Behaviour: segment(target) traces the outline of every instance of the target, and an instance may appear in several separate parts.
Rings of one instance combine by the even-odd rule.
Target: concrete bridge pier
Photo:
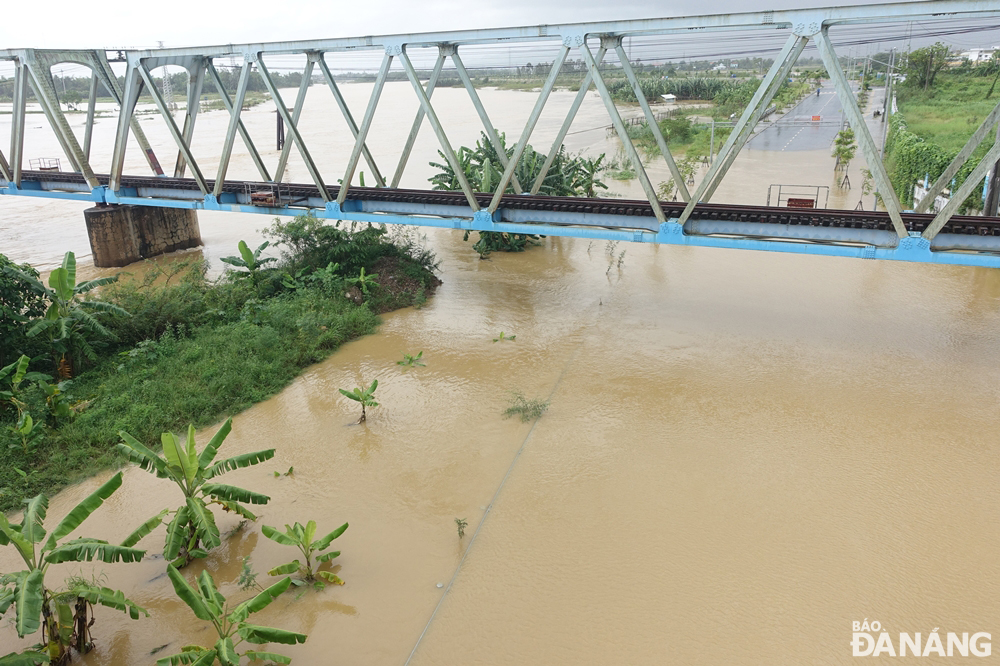
[[[99,205],[85,210],[84,214],[95,267],[121,267],[140,260],[173,251],[200,246],[202,242],[196,210],[192,209],[123,205]]]

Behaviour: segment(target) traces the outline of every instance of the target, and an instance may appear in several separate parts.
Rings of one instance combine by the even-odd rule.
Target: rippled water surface
[[[339,543],[342,587],[284,595],[258,621],[308,633],[308,643],[283,650],[301,664],[404,664],[480,664],[764,664],[851,663],[851,621],[876,618],[890,632],[994,631],[1000,616],[997,371],[1000,274],[993,270],[736,251],[548,239],[528,252],[480,261],[456,232],[433,231],[427,241],[440,255],[444,284],[426,306],[386,315],[379,333],[353,342],[302,374],[283,393],[237,416],[223,454],[276,447],[274,461],[227,475],[227,481],[272,495],[260,523],[274,525],[316,519],[325,530],[351,522]],[[89,567],[152,612],[137,623],[99,609],[96,649],[83,664],[144,664],[193,642],[215,641],[176,599],[158,558],[135,565]],[[85,533],[119,541],[144,518],[178,501],[169,484],[131,468],[121,491],[87,522]],[[251,527],[233,536],[190,572],[208,567],[234,600],[242,556],[262,572],[294,557]],[[533,425],[500,417],[513,389],[552,403]],[[336,390],[378,378],[380,404],[359,427],[355,406]],[[202,216],[207,256],[227,254],[246,228],[226,229]],[[104,475],[57,495],[48,514],[55,519],[108,476]],[[427,367],[401,369],[394,361],[422,350]],[[51,580],[82,571],[79,564],[52,567]],[[3,212],[25,205],[37,215],[49,207],[2,200]],[[4,627],[0,641],[6,652],[22,644]],[[14,567],[13,552],[0,552],[0,571]],[[456,536],[455,517],[469,520],[464,540]],[[501,331],[518,336],[513,342],[491,342]],[[747,190],[760,194],[760,182],[747,177]],[[293,477],[273,477],[293,465]],[[220,515],[223,530],[237,522]],[[60,223],[83,227],[76,216]]]

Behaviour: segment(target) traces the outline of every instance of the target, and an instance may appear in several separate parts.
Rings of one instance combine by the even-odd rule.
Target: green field
[[[937,78],[933,86],[927,90],[909,88],[904,85],[899,86],[897,94],[898,109],[905,115],[908,130],[951,153],[958,152],[986,116],[1000,100],[1000,85],[989,100],[985,98],[993,81],[993,77],[979,77],[968,75],[953,75],[943,71]],[[987,137],[986,144],[992,146],[992,139]]]

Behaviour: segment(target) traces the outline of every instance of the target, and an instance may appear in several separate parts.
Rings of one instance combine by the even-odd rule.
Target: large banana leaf
[[[332,551],[319,555],[316,559],[317,563],[327,562],[335,558],[340,556],[341,551]]]
[[[72,532],[88,517],[112,494],[122,485],[122,475],[120,471],[79,504],[60,522],[50,535],[44,546],[44,550],[50,550],[54,549],[58,541]]]
[[[240,604],[229,614],[228,618],[229,622],[237,624],[245,621],[250,614],[258,612],[264,609],[286,590],[291,585],[291,579],[287,577],[263,590],[254,597]]]
[[[266,537],[283,545],[294,546],[298,546],[299,544],[295,538],[272,527],[264,524],[261,529],[263,535]]]
[[[212,614],[201,595],[191,586],[183,576],[172,564],[168,564],[167,568],[167,572],[176,593],[191,609],[198,618],[202,620],[211,622],[217,618]]]
[[[170,513],[170,509],[165,509],[158,514],[147,520],[128,536],[121,544],[124,547],[132,547],[139,541],[150,533],[154,529],[162,523],[166,516]]]
[[[77,267],[75,255],[72,251],[68,251],[64,256],[62,267],[65,272],[65,282],[69,296],[65,298],[67,300],[72,296],[76,286]]]
[[[43,525],[48,505],[48,498],[41,493],[28,501],[24,513],[24,517],[21,524],[21,536],[32,543],[40,543],[46,535]]]
[[[178,555],[181,548],[186,545],[188,537],[187,533],[188,517],[189,513],[186,505],[179,507],[173,519],[168,525],[164,549],[164,557],[168,560],[174,560]]]
[[[129,460],[139,465],[143,470],[155,472],[156,476],[160,478],[173,478],[165,462],[153,451],[124,431],[120,431],[119,436],[125,441],[117,443],[116,448],[127,456]]]
[[[263,644],[273,642],[292,645],[306,642],[307,635],[275,628],[255,625],[244,624],[238,628],[237,633],[248,642],[256,644]]]
[[[18,582],[15,592],[15,605],[16,609],[15,626],[18,636],[22,638],[37,631],[40,626],[40,618],[44,601],[43,592],[43,571],[39,569],[34,569]]]
[[[0,615],[1,617],[15,600],[15,589],[5,588],[0,589]]]
[[[301,563],[297,559],[293,561],[279,566],[272,569],[267,572],[269,576],[283,575],[298,572],[302,567]]]
[[[289,657],[275,653],[249,650],[245,652],[245,656],[252,661],[269,661],[284,664],[291,664],[292,659]]]
[[[0,658],[0,666],[34,666],[51,663],[49,657],[39,652],[32,651],[28,651],[23,653],[11,653]]]
[[[159,659],[156,662],[158,666],[180,666],[184,665],[211,666],[214,662],[216,658],[216,651],[199,647],[187,646],[183,652]]]
[[[34,546],[20,535],[20,526],[11,525],[4,514],[0,511],[0,545],[6,545],[9,543],[13,543],[20,553],[25,561],[30,565],[34,558]]]
[[[222,506],[224,510],[233,512],[248,520],[255,521],[257,520],[257,516],[239,503],[226,500],[215,499],[215,501]]]
[[[262,494],[253,492],[239,487],[222,484],[206,484],[202,486],[202,491],[206,494],[218,499],[227,500],[233,502],[241,502],[261,505],[266,503],[270,500],[269,496]]]
[[[215,615],[221,615],[225,604],[225,599],[218,590],[213,579],[207,570],[203,570],[198,578],[198,586],[202,596],[209,605],[211,610],[215,611]]]
[[[203,472],[203,478],[207,480],[212,478],[225,472],[248,467],[270,459],[275,455],[275,449],[269,449],[240,455],[225,459],[216,463],[211,467]]]
[[[44,557],[44,561],[53,564],[68,562],[76,562],[91,561],[95,558],[106,563],[124,562],[128,563],[141,561],[147,551],[115,545],[102,541],[90,539],[78,539],[59,546],[48,552]]]
[[[199,469],[204,470],[212,463],[221,445],[231,431],[232,427],[232,419],[228,418],[222,425],[199,456],[198,463]]]
[[[334,584],[341,585],[345,585],[344,581],[337,576],[331,572],[327,571],[318,571],[316,574],[317,576],[326,580]]]
[[[163,452],[169,466],[178,472],[178,476],[190,484],[198,473],[197,458],[190,451],[190,447],[181,444],[180,439],[172,433],[166,432],[161,434]],[[189,438],[193,438],[193,426],[189,426]]]
[[[66,301],[71,300],[73,296],[73,291],[68,285],[68,272],[66,267],[60,267],[52,271],[49,276],[49,287],[52,289],[59,300]]]
[[[189,497],[186,501],[186,505],[188,509],[188,514],[197,531],[203,547],[206,549],[211,549],[221,544],[221,536],[211,511],[200,498],[193,498]]]
[[[149,613],[144,609],[125,597],[122,591],[80,582],[72,588],[72,593],[85,599],[92,604],[100,605],[127,613],[134,620],[139,619],[140,613],[148,617]]]
[[[349,524],[345,522],[344,524],[321,539],[311,544],[311,548],[314,550],[321,551],[326,549],[332,541],[339,537],[348,528]]]
[[[223,666],[239,666],[240,662],[240,656],[236,651],[231,637],[219,638],[215,646],[216,655]]]

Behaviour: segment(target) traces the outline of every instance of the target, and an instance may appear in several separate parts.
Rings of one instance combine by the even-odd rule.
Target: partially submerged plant
[[[291,658],[279,654],[250,649],[241,653],[236,650],[244,642],[256,645],[265,645],[271,642],[292,645],[306,642],[307,635],[280,629],[250,624],[248,620],[249,616],[264,609],[286,590],[291,583],[291,579],[287,577],[230,610],[225,599],[218,590],[214,580],[207,571],[203,571],[198,578],[197,588],[191,585],[173,565],[168,564],[167,573],[177,595],[192,611],[198,619],[211,623],[219,639],[212,648],[195,645],[183,646],[182,652],[157,660],[158,666],[211,666],[217,663],[223,666],[239,666],[243,657],[253,661],[268,661],[286,664],[291,663]]]
[[[123,441],[117,444],[117,448],[140,467],[158,477],[171,480],[181,489],[186,502],[175,510],[165,509],[148,520],[124,542],[132,546],[148,534],[172,513],[174,518],[168,523],[163,556],[178,566],[184,566],[196,558],[207,557],[207,551],[221,544],[221,537],[209,504],[218,504],[226,511],[233,512],[251,521],[258,519],[243,503],[266,505],[270,497],[234,486],[208,482],[226,472],[255,465],[273,458],[275,451],[271,449],[244,454],[214,462],[219,448],[232,429],[231,417],[218,430],[199,455],[196,451],[193,425],[189,426],[185,444],[173,433],[162,433],[163,456],[159,455],[124,431],[119,433]]]
[[[93,646],[90,629],[94,621],[92,611],[95,604],[126,612],[134,619],[147,612],[126,598],[122,592],[77,578],[69,580],[67,589],[55,592],[45,584],[45,577],[50,565],[68,562],[89,562],[95,559],[108,563],[140,561],[146,552],[124,544],[119,546],[95,538],[78,538],[67,541],[61,541],[74,531],[122,485],[122,475],[120,471],[71,510],[48,536],[43,526],[48,506],[48,498],[41,494],[26,501],[23,518],[20,524],[11,524],[4,514],[0,512],[0,546],[13,546],[27,567],[23,570],[0,575],[0,616],[13,605],[15,610],[13,625],[20,638],[41,631],[41,640],[34,650],[18,656],[9,655],[0,660],[4,664],[67,663],[71,656],[71,648],[82,654],[88,652]],[[40,663],[39,651],[44,654]]]
[[[460,539],[464,538],[465,529],[467,528],[468,524],[466,519],[454,518],[457,528],[458,535]]]
[[[511,395],[511,403],[503,412],[504,418],[509,418],[516,415],[520,417],[521,421],[525,423],[539,418],[549,407],[550,402],[539,399],[527,399],[521,392],[515,391]]]
[[[494,343],[501,341],[513,341],[516,339],[516,335],[506,335],[502,330],[498,337],[493,339]]]
[[[351,391],[343,389],[338,389],[344,396],[361,404],[362,410],[362,415],[357,423],[362,423],[366,421],[366,407],[371,407],[380,405],[375,400],[373,395],[378,385],[378,379],[372,381],[372,384],[366,389],[362,387],[357,387]]]
[[[422,357],[422,350],[416,355],[414,356],[403,353],[403,360],[395,362],[396,364],[401,366],[412,367],[416,366],[425,367],[425,364],[420,361]]]
[[[331,572],[318,570],[318,566],[339,556],[341,551],[322,552],[348,528],[348,522],[320,539],[315,539],[317,524],[311,520],[304,526],[297,522],[292,525],[285,524],[286,532],[281,532],[273,527],[263,525],[261,531],[264,536],[280,544],[297,547],[303,555],[304,564],[297,559],[268,571],[268,575],[281,575],[299,572],[305,582],[316,582],[317,577],[338,585],[343,585],[344,581]],[[316,568],[312,565],[315,557]]]

